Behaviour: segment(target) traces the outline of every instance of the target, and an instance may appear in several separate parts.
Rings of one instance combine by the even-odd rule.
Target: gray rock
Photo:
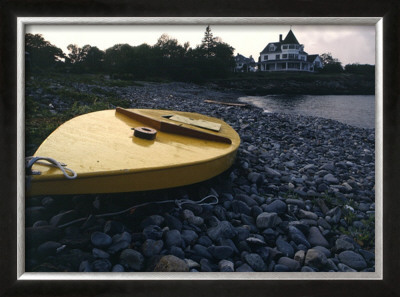
[[[271,178],[277,177],[281,177],[281,173],[273,169],[266,166],[264,168],[265,170],[265,174],[269,177],[273,177]]]
[[[165,224],[169,227],[169,229],[173,230],[173,229],[181,231],[182,229],[182,222],[174,216],[167,214],[164,215],[165,220]],[[151,238],[154,239],[156,238]]]
[[[101,232],[93,232],[91,236],[91,243],[96,247],[101,248],[105,248],[111,245],[112,243],[112,239],[108,234]]]
[[[339,182],[339,180],[331,174],[329,173],[330,174],[326,174],[323,178],[324,180],[330,184],[338,184]]]
[[[335,247],[337,252],[339,253],[343,251],[350,250],[354,250],[354,245],[346,240],[345,240],[342,238],[338,238],[335,243]]]
[[[162,257],[155,267],[154,271],[159,272],[187,272],[189,271],[189,267],[187,263],[183,260],[175,256],[171,255],[167,255]]]
[[[196,241],[198,238],[198,236],[196,232],[192,230],[183,230],[181,234],[181,237],[184,239],[185,243],[189,245],[193,245]]]
[[[124,272],[125,270],[123,266],[119,264],[117,264],[113,266],[111,271],[114,272]]]
[[[81,262],[79,266],[79,272],[91,272],[93,271],[91,266],[89,262],[90,261],[85,260]]]
[[[116,243],[121,241],[125,241],[129,243],[131,243],[132,239],[132,238],[131,234],[125,231],[126,232],[124,232],[120,234],[115,234],[112,238],[113,243]]]
[[[110,256],[111,255],[106,252],[102,250],[97,248],[93,248],[92,250],[92,254],[95,258],[108,259]]]
[[[251,208],[244,202],[239,200],[235,200],[233,201],[232,202],[232,208],[233,212],[241,214],[239,213],[241,213],[245,214],[249,216],[251,215]]]
[[[278,260],[278,264],[287,266],[288,267],[290,271],[296,271],[300,270],[300,263],[297,261],[288,257],[282,257]]]
[[[236,269],[236,272],[254,272],[254,270],[246,263],[243,264]]]
[[[234,251],[232,247],[228,246],[212,246],[208,248],[208,250],[212,255],[215,258],[219,260],[226,259],[232,256]]]
[[[135,271],[141,271],[144,267],[144,258],[142,254],[135,250],[131,249],[126,249],[120,253],[120,263],[124,266]]]
[[[154,225],[150,225],[146,227],[145,227],[142,232],[145,238],[148,239],[158,240],[162,238],[163,233],[162,229],[158,226]]]
[[[142,248],[142,252],[145,257],[151,257],[160,254],[161,251],[164,245],[164,244],[162,240],[156,240],[148,239],[143,243]]]
[[[196,226],[200,226],[204,224],[204,220],[203,218],[198,216],[195,216],[188,219],[188,221],[189,223],[194,225]]]
[[[285,200],[287,204],[290,204],[295,205],[302,209],[305,209],[305,204],[303,200],[297,199],[292,199],[290,198]]]
[[[142,221],[140,225],[143,229],[144,228],[150,225],[154,225],[161,226],[164,221],[164,218],[162,216],[158,215],[151,215]]]
[[[338,266],[338,270],[341,272],[357,272],[357,270],[353,269],[346,265],[342,263],[340,263],[336,266]]]
[[[237,232],[233,226],[227,221],[220,221],[222,222],[218,222],[218,225],[207,230],[207,235],[214,241],[216,241],[221,238],[225,239],[229,239],[232,238],[237,235]]]
[[[165,243],[167,248],[169,248],[173,246],[181,246],[182,242],[182,240],[181,233],[177,230],[170,230],[166,232],[165,237]]]
[[[311,266],[319,269],[322,268],[327,265],[327,258],[324,253],[317,249],[309,249],[306,254],[305,263],[303,263],[307,266]]]
[[[276,213],[272,213],[264,212],[259,215],[256,220],[256,226],[261,229],[273,228],[274,227],[278,224],[279,224],[280,220],[277,214]]]
[[[52,241],[48,241],[42,244],[37,248],[37,252],[39,256],[44,257],[49,256],[53,256],[57,253],[57,249],[61,247],[62,245],[61,243]]]
[[[281,214],[285,213],[287,209],[287,205],[281,200],[275,200],[264,208],[265,212]]]
[[[294,260],[298,261],[301,266],[303,265],[305,260],[305,256],[306,254],[304,250],[300,250],[296,252],[294,256]]]
[[[312,246],[310,244],[303,233],[299,229],[294,226],[290,226],[288,227],[290,238],[297,244],[302,244],[309,248]]]
[[[356,253],[353,251],[342,251],[338,256],[339,260],[344,264],[358,271],[362,270],[366,268],[367,268],[367,264],[365,260],[360,254]]]
[[[299,218],[314,220],[317,220],[319,216],[314,213],[310,211],[305,211],[307,210],[300,209],[298,213]]]
[[[93,262],[92,265],[91,265],[94,272],[108,272],[110,271],[112,266],[111,262],[107,259],[98,259]]]
[[[230,262],[232,261],[225,260],[221,260],[218,264],[218,265],[220,272],[233,272],[234,270],[234,263]]]
[[[107,252],[111,254],[115,254],[123,250],[128,248],[130,245],[130,243],[126,241],[116,241],[118,242],[114,243],[109,247],[108,246]]]
[[[276,242],[276,245],[279,251],[282,252],[283,255],[290,258],[293,258],[294,254],[294,250],[292,246],[287,242],[280,238],[278,238]]]
[[[316,246],[322,246],[327,248],[331,247],[329,245],[329,243],[321,233],[319,229],[318,228],[313,226],[313,227],[310,228],[308,237],[308,241],[313,247]]]
[[[320,251],[325,254],[325,255],[327,258],[331,257],[331,253],[330,250],[325,247],[321,246],[314,246],[313,249],[316,249]]]
[[[254,253],[249,253],[251,254],[246,254],[244,257],[244,259],[249,266],[255,271],[260,272],[266,271],[267,269],[267,267],[263,260],[259,255]]]

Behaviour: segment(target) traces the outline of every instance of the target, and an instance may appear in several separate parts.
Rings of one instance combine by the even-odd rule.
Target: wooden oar
[[[160,131],[170,133],[182,135],[202,139],[209,140],[231,144],[233,142],[229,138],[209,133],[177,125],[158,120],[153,118],[142,115],[138,113],[134,112],[118,107],[117,106],[116,112],[123,114],[131,118]]]

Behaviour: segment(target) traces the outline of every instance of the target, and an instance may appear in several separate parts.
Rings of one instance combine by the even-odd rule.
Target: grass
[[[63,75],[56,73],[53,75],[45,75],[37,76],[27,81],[26,88],[29,92],[25,99],[25,131],[26,155],[32,155],[38,147],[58,126],[72,118],[79,115],[91,112],[108,109],[112,109],[118,106],[126,108],[130,107],[131,103],[129,99],[123,98],[116,96],[115,92],[102,88],[104,86],[114,86],[123,87],[135,85],[140,87],[140,84],[134,82],[108,79],[102,75],[70,74]],[[63,111],[55,113],[48,105],[56,100],[63,104]],[[90,91],[84,92],[80,91],[77,84],[84,83],[92,87]]]

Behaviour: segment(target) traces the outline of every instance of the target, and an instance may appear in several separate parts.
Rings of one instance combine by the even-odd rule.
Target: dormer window
[[[288,46],[287,45],[283,45],[282,48],[283,49],[288,49]]]
[[[270,51],[275,51],[276,50],[276,46],[273,44],[271,44],[269,48]]]

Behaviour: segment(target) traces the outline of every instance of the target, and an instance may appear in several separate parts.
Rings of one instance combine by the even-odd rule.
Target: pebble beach
[[[212,85],[201,86],[187,83],[143,83],[139,86],[114,87],[79,83],[74,83],[72,87],[83,94],[101,90],[129,100],[132,108],[164,109],[195,112],[222,119],[239,133],[241,142],[234,165],[224,173],[205,182],[178,188],[147,192],[93,195],[41,196],[27,198],[25,221],[26,246],[25,269],[30,272],[375,272],[375,130],[355,127],[324,118],[274,113],[264,113],[262,109],[252,106],[239,106],[211,103],[205,101],[236,102],[241,95],[230,89],[222,90]],[[55,114],[64,112],[65,104],[56,95],[27,86],[27,95],[46,97],[50,103],[43,106]],[[53,88],[63,88],[55,82]]]

